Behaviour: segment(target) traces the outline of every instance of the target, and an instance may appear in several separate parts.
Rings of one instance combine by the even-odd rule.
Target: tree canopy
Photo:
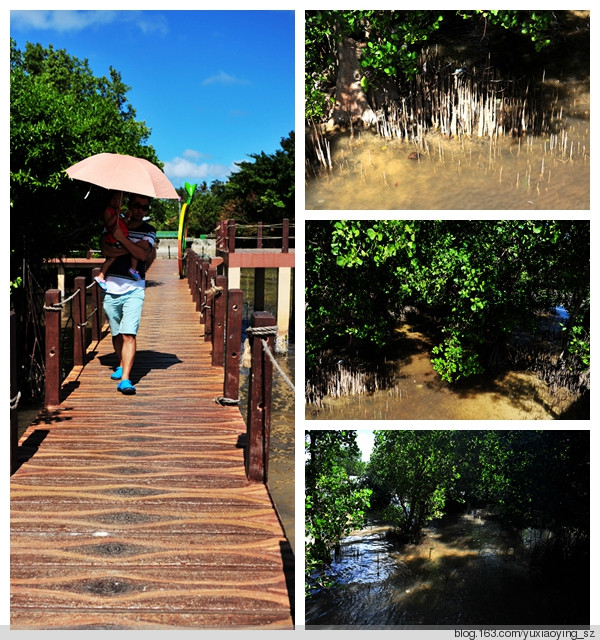
[[[511,220],[489,221],[355,221],[307,222],[306,287],[307,369],[314,370],[323,351],[341,337],[353,337],[384,348],[405,307],[410,306],[427,311],[437,318],[438,342],[432,351],[432,365],[442,378],[450,382],[482,372],[493,361],[501,359],[515,331],[540,332],[540,313],[561,304],[570,312],[562,334],[581,371],[589,367],[589,308],[590,303],[589,240],[589,221],[531,221]]]
[[[108,76],[94,77],[87,60],[80,60],[63,50],[27,43],[24,51],[19,50],[15,41],[11,39],[10,84],[10,124],[11,250],[14,259],[11,280],[15,277],[23,259],[38,265],[42,259],[86,248],[94,234],[99,234],[99,216],[89,213],[91,202],[82,199],[89,187],[68,179],[64,170],[86,157],[101,152],[129,154],[144,158],[161,167],[154,149],[146,143],[151,131],[146,124],[135,120],[136,113],[126,96],[129,87],[124,84],[119,72],[111,68]]]
[[[352,431],[308,431],[305,438],[306,459],[305,468],[305,568],[308,584],[311,580],[311,576],[319,575],[321,567],[328,563],[332,549],[336,547],[344,535],[363,524],[371,490],[360,487],[356,479],[351,477],[349,470],[356,470],[360,452],[356,444],[356,433]]]

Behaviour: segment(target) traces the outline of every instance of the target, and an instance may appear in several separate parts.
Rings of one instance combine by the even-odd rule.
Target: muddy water
[[[554,420],[572,400],[567,390],[559,390],[552,393],[533,373],[511,371],[494,376],[478,377],[476,381],[470,379],[451,385],[445,383],[433,369],[430,360],[430,342],[427,337],[409,325],[402,325],[398,330],[398,343],[391,348],[389,365],[396,370],[396,384],[390,389],[380,390],[368,395],[358,395],[323,399],[322,406],[306,405],[306,419],[329,420],[392,420],[396,419],[415,420],[431,419],[438,420],[458,419],[463,420]]]
[[[566,100],[561,134],[519,138],[501,137],[496,140],[481,138],[449,139],[433,133],[425,134],[418,160],[412,160],[407,156],[418,149],[413,142],[398,138],[386,139],[373,133],[347,134],[339,135],[331,141],[332,171],[320,171],[319,177],[309,178],[306,185],[306,208],[312,210],[328,209],[345,210],[417,210],[430,209],[463,210],[480,209],[503,210],[581,210],[590,208],[590,151],[589,96],[574,84]]]
[[[351,534],[342,541],[341,553],[334,560],[331,573],[337,584],[331,591],[323,591],[306,600],[305,615],[307,625],[339,626],[352,625],[374,625],[543,624],[558,624],[566,617],[555,594],[548,589],[548,594],[521,556],[520,536],[502,529],[497,523],[473,513],[444,518],[425,530],[425,538],[417,545],[398,545],[385,536],[389,527],[375,523]]]

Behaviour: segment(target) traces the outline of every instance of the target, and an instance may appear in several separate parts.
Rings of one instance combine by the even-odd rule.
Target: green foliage
[[[370,490],[359,487],[358,483],[350,477],[349,471],[356,471],[360,466],[359,462],[360,452],[356,444],[356,435],[354,431],[310,431],[306,433],[305,494],[305,570],[307,596],[316,588],[331,586],[332,582],[326,573],[326,568],[330,561],[332,549],[336,547],[341,539],[354,528],[362,526],[369,503]]]
[[[11,247],[14,251],[12,264],[20,268],[23,258],[39,263],[42,259],[89,247],[91,238],[99,235],[102,227],[100,211],[89,211],[93,198],[83,201],[90,186],[70,180],[65,173],[66,168],[88,156],[102,152],[115,152],[134,155],[158,164],[154,149],[144,144],[150,132],[146,125],[135,120],[135,112],[126,99],[127,86],[122,82],[120,73],[111,68],[108,77],[97,77],[92,74],[87,61],[70,56],[66,51],[27,43],[24,52],[18,49],[15,41],[11,39],[10,86],[10,129]]]
[[[459,12],[466,20],[476,15],[480,15],[491,23],[500,26],[505,29],[514,31],[530,38],[537,52],[541,51],[551,43],[552,28],[556,22],[556,18],[554,12],[550,10],[524,11],[517,10],[476,10],[472,12]]]
[[[343,220],[332,222],[307,222],[306,285],[307,369],[317,366],[322,350],[341,336],[358,337],[382,348],[393,334],[399,312],[407,305],[434,310],[441,318],[439,328],[445,339],[433,348],[433,365],[444,380],[453,381],[482,372],[485,363],[481,357],[495,345],[506,342],[514,330],[539,331],[539,313],[560,304],[569,309],[572,318],[583,318],[589,311],[589,223],[584,221],[454,221]],[[582,320],[569,323],[570,348],[589,366],[589,332]]]
[[[295,136],[292,130],[287,138],[281,140],[281,148],[273,154],[249,154],[255,162],[242,162],[236,163],[240,170],[233,172],[225,186],[225,200],[237,203],[236,221],[249,222],[280,223],[283,218],[294,219],[295,177]]]
[[[590,463],[589,431],[525,431],[521,430],[495,431],[387,431],[376,431],[375,445],[368,469],[368,484],[374,488],[373,498],[380,506],[381,512],[397,526],[407,541],[417,539],[421,528],[433,518],[440,517],[446,511],[446,501],[451,498],[455,502],[488,505],[493,509],[504,524],[520,529],[531,528],[547,529],[556,534],[567,531],[585,532],[589,530]]]
[[[393,522],[406,541],[416,541],[422,528],[430,521],[442,515],[448,493],[452,491],[456,480],[460,477],[454,452],[454,431],[414,431],[410,430],[394,431],[385,431],[375,431],[375,442],[369,465],[369,481],[376,487],[385,487],[390,497],[389,503],[384,511],[385,517]]]
[[[432,364],[434,369],[444,381],[453,382],[465,377],[481,373],[485,370],[480,363],[477,354],[470,350],[465,349],[462,345],[459,336],[452,335],[446,338],[442,344],[432,348],[432,354],[440,356],[432,359]]]
[[[335,98],[338,45],[343,37],[349,37],[363,44],[360,65],[363,72],[360,84],[365,92],[372,86],[378,86],[387,79],[393,79],[397,85],[405,80],[414,78],[419,71],[417,63],[419,50],[438,32],[443,32],[445,15],[449,18],[458,15],[473,21],[485,20],[486,28],[488,22],[530,39],[538,52],[550,44],[556,22],[555,12],[548,10],[525,11],[509,10],[437,11],[415,11],[347,10],[343,11],[319,10],[306,12],[305,29],[305,117],[323,121],[327,117]]]

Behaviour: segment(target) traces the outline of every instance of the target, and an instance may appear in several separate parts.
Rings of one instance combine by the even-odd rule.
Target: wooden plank
[[[293,556],[265,485],[247,481],[244,466],[244,451],[240,443],[246,429],[238,408],[215,403],[223,389],[223,368],[211,366],[210,343],[205,342],[193,299],[172,262],[156,260],[151,268],[132,381],[138,387],[136,396],[120,395],[109,375],[115,365],[110,336],[89,348],[87,366],[74,369],[63,385],[62,404],[40,414],[20,439],[18,470],[11,477],[11,628],[18,629],[293,628]]]

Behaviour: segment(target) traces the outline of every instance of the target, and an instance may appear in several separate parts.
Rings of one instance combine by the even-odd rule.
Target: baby
[[[120,215],[123,191],[111,191],[108,204],[103,213],[105,227],[108,232],[106,239],[108,243],[115,246],[120,246],[114,237],[112,233],[119,226],[123,233],[127,237],[129,233],[125,219]],[[107,286],[105,280],[106,273],[111,264],[114,262],[115,258],[107,258],[103,264],[99,275],[94,278],[102,289],[106,290]],[[140,280],[140,275],[137,270],[138,260],[131,255],[131,265],[129,269],[130,275],[136,280]]]

